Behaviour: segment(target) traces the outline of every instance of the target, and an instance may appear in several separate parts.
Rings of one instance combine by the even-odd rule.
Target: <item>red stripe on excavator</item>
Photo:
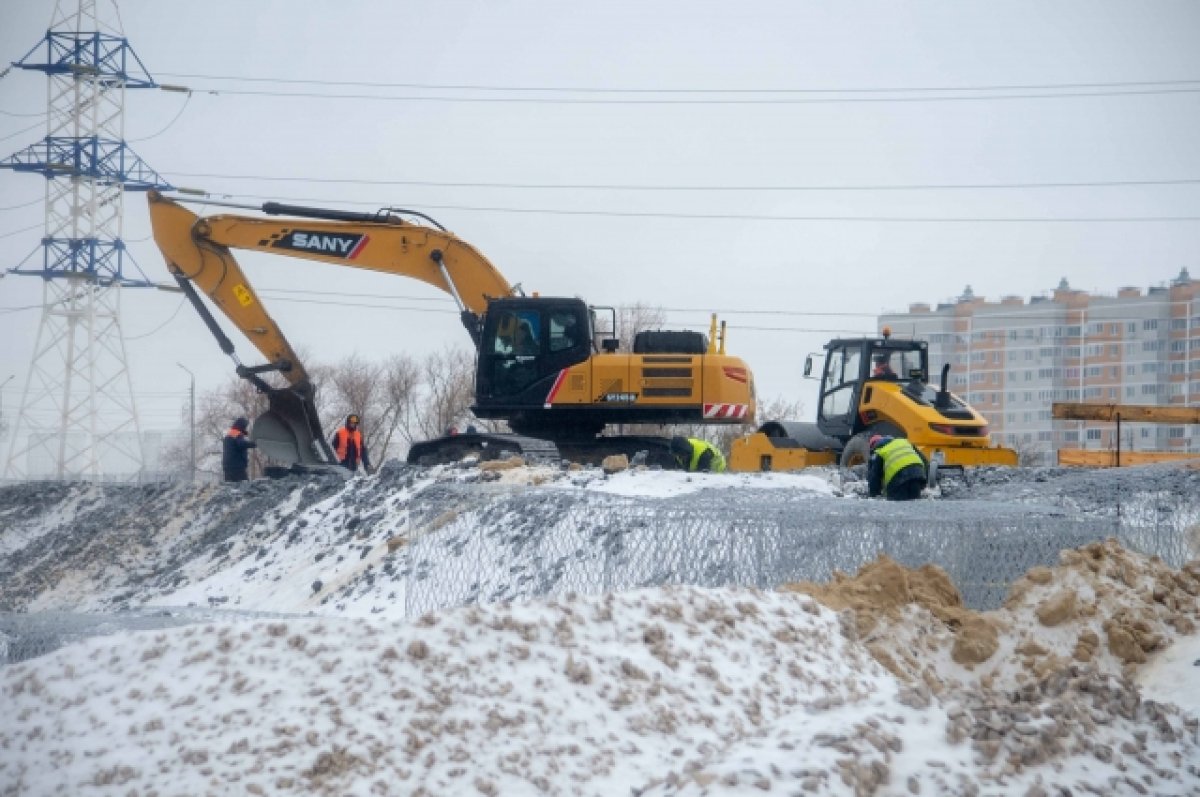
[[[733,380],[744,383],[748,381],[747,371],[744,367],[724,366],[723,371],[725,376]]]
[[[741,418],[746,416],[748,409],[748,405],[736,404],[707,404],[703,406],[703,416],[710,419],[719,418]]]
[[[552,407],[552,403],[565,379],[568,369],[563,368],[559,373],[545,400],[544,408],[548,409]]]
[[[363,249],[369,240],[369,235],[364,234],[361,239],[351,252],[347,255],[348,259],[354,259]]]

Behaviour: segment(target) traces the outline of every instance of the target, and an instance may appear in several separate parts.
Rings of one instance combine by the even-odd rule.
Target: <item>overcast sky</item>
[[[192,87],[195,93],[129,92],[125,134],[135,151],[172,183],[255,203],[274,198],[357,210],[389,205],[421,209],[484,252],[510,280],[546,295],[578,295],[601,306],[640,302],[666,308],[670,327],[703,327],[711,310],[730,321],[729,351],[747,358],[763,396],[802,397],[813,414],[813,385],[800,377],[803,356],[836,332],[873,330],[875,314],[954,298],[969,283],[978,296],[1041,294],[1066,277],[1073,287],[1108,293],[1123,285],[1162,285],[1188,266],[1197,277],[1200,224],[1200,5],[1193,2],[718,3],[380,2],[299,3],[210,0],[204,3],[120,2],[123,31],[155,80]],[[417,282],[286,259],[244,255],[242,261],[291,340],[318,362],[403,351],[418,355],[467,338],[444,295]],[[194,314],[175,294],[133,290],[123,293],[124,328],[144,429],[177,427],[191,367],[204,391],[233,372]],[[15,414],[40,320],[42,292],[39,279],[0,279],[0,378],[2,410]],[[0,269],[40,263],[43,178],[0,172]],[[15,69],[0,80],[0,157],[40,139],[47,84],[43,74]],[[40,40],[52,19],[53,0],[0,0],[0,62],[19,60]],[[136,263],[154,281],[168,279],[161,257],[150,239],[143,196],[127,196],[124,234]],[[238,341],[244,361],[258,361],[248,343]],[[1110,183],[1046,188],[1047,183]]]

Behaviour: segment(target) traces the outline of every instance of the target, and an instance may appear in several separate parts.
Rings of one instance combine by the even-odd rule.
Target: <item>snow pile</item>
[[[1056,776],[1051,781],[1069,788],[1096,788],[1105,793],[1190,793],[1179,784],[1200,784],[1200,678],[1190,660],[1200,656],[1200,560],[1175,571],[1156,559],[1134,554],[1110,540],[1063,552],[1060,567],[1036,567],[1014,585],[1002,609],[978,613],[965,608],[953,584],[937,566],[908,569],[883,556],[852,577],[838,573],[830,584],[792,584],[784,589],[813,595],[826,604],[853,613],[855,634],[889,672],[935,696],[948,712],[947,738],[954,742],[969,741],[980,760],[980,777],[1030,787],[1047,783],[1047,768],[1061,771],[1065,761],[1086,759],[1089,767],[1073,781]],[[1173,645],[1173,656],[1142,675],[1139,666]],[[1150,699],[1143,701],[1135,681],[1141,680]]]
[[[796,763],[844,757],[820,740],[852,734],[854,726],[878,714],[882,726],[895,681],[839,632],[838,617],[804,596],[677,588],[518,606],[470,607],[404,624],[324,618],[206,626],[97,639],[0,672],[7,718],[0,728],[0,778],[21,793],[129,794],[136,791],[343,794],[551,793],[624,794],[656,784],[679,784],[745,742],[781,728],[804,727],[803,735],[789,733]],[[765,768],[755,781],[777,779]],[[808,746],[826,755],[809,758]]]
[[[712,476],[634,470],[614,474],[514,465],[488,468],[389,468],[363,479],[113,490],[38,485],[0,490],[0,608],[73,610],[182,605],[293,613],[265,619],[209,619],[185,627],[97,636],[0,671],[0,796],[32,794],[624,794],[1044,795],[1070,793],[1195,795],[1200,789],[1200,561],[1176,569],[1108,540],[1062,552],[1058,565],[1030,569],[996,611],[971,611],[948,574],[937,566],[905,567],[885,556],[824,583],[789,584],[778,592],[669,586],[514,603],[491,601],[406,619],[404,590],[426,583],[445,590],[450,572],[437,560],[399,555],[423,546],[455,564],[538,578],[557,567],[614,507],[637,506],[645,535],[660,533],[663,517],[727,505],[733,515],[759,501],[839,533],[890,505],[853,501],[822,474]],[[960,499],[903,506],[913,522],[938,513],[978,514],[985,505]],[[1017,472],[992,489],[1032,490]],[[1089,497],[1104,481],[1090,475],[1078,494]],[[565,545],[539,548],[551,529]]]

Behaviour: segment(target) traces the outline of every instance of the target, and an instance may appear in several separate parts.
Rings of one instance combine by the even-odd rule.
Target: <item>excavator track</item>
[[[428,466],[458,462],[469,456],[478,457],[481,461],[500,459],[510,456],[520,456],[528,460],[560,461],[561,455],[556,445],[551,441],[514,434],[496,433],[460,433],[414,443],[410,449],[407,460],[411,464]]]
[[[446,436],[416,443],[411,447],[407,461],[412,464],[427,466],[458,462],[469,456],[475,456],[482,460],[501,459],[512,455],[520,456],[528,461],[559,462],[567,461],[588,465],[600,465],[606,457],[623,454],[633,463],[670,469],[679,467],[669,451],[670,438],[634,436],[620,436],[551,440],[514,434],[498,433],[465,433]]]

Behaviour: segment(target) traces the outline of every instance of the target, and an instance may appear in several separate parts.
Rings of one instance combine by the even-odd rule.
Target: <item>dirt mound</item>
[[[942,568],[931,565],[910,569],[883,555],[851,576],[837,571],[827,585],[805,582],[784,585],[781,590],[806,593],[833,609],[852,612],[855,632],[882,664],[898,676],[925,683],[937,693],[952,685],[976,682],[985,687],[1023,684],[1069,670],[1072,666],[1095,666],[1099,671],[1127,677],[1154,652],[1164,649],[1175,636],[1194,634],[1200,624],[1200,560],[1175,571],[1156,557],[1145,557],[1109,540],[1061,552],[1059,566],[1033,568],[1013,585],[1002,608],[985,613],[965,609],[959,592]]]

